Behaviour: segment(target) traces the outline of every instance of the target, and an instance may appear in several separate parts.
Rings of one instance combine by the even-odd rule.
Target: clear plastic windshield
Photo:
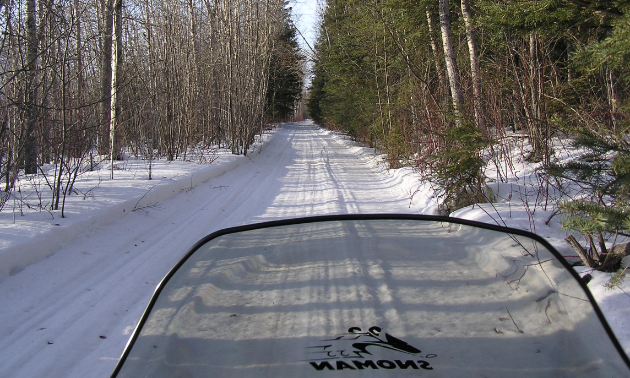
[[[371,219],[310,222],[234,232],[213,238],[195,250],[163,284],[119,365],[116,377],[394,377],[414,376],[441,377],[628,377],[630,370],[575,276],[542,244],[528,237],[467,225],[437,221],[402,219]]]

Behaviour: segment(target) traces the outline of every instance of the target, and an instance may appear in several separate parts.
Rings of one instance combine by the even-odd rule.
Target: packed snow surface
[[[154,162],[152,169],[153,180],[148,180],[146,163],[131,162],[115,171],[115,179],[111,181],[105,171],[86,173],[76,185],[77,192],[67,201],[65,219],[59,213],[6,207],[0,217],[0,377],[107,377],[111,373],[157,284],[190,247],[204,236],[223,228],[272,220],[318,215],[358,213],[397,213],[434,214],[438,206],[431,185],[422,183],[411,169],[388,170],[374,150],[354,144],[346,137],[304,122],[286,125],[272,132],[264,134],[247,157],[219,154],[212,163],[176,162]],[[532,211],[526,200],[515,201],[511,191],[525,183],[515,179],[516,183],[494,188],[501,202],[496,205],[461,209],[454,216],[535,231],[546,238],[563,253],[573,255],[563,242],[564,234],[555,218],[545,225],[551,211]],[[630,324],[626,323],[630,303],[625,284],[613,290],[603,288],[609,275],[596,273],[590,286],[626,351],[630,351]]]

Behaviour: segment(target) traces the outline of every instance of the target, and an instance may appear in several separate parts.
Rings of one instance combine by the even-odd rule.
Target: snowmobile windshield
[[[629,362],[584,284],[562,257],[545,240],[525,232],[452,219],[415,216],[363,216],[320,217],[262,224],[220,231],[201,240],[162,281],[112,376],[121,377],[393,377],[417,376],[436,377],[630,377]]]

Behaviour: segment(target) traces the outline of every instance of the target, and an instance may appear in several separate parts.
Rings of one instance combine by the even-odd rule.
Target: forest
[[[495,195],[487,184],[486,168],[490,165],[512,168],[513,150],[519,146],[522,160],[537,165],[540,182],[540,199],[565,215],[564,226],[585,236],[587,248],[572,243],[590,266],[608,268],[606,239],[630,235],[630,64],[630,4],[620,0],[328,0],[322,10],[319,34],[312,52],[313,74],[305,101],[301,95],[306,72],[306,59],[299,46],[288,0],[0,0],[0,212],[19,187],[19,180],[37,178],[52,195],[45,209],[63,211],[64,201],[80,174],[106,164],[113,179],[119,159],[130,156],[147,161],[184,159],[198,151],[227,147],[233,154],[246,154],[255,137],[272,123],[291,118],[304,100],[309,114],[319,125],[342,132],[386,154],[389,168],[411,166],[438,189],[442,215],[476,203],[494,202]],[[571,159],[560,159],[558,145],[568,141],[576,152]]]
[[[52,211],[61,208],[78,175],[103,163],[110,162],[111,178],[115,175],[116,162],[125,155],[145,159],[184,159],[192,150],[226,146],[235,154],[246,154],[255,136],[270,123],[290,117],[302,93],[303,63],[289,9],[284,0],[0,0],[0,211],[11,196],[20,177],[43,176],[53,198],[48,206]]]
[[[606,240],[610,236],[627,235],[630,228],[630,150],[628,135],[630,123],[630,7],[626,1],[606,0],[450,0],[419,1],[401,0],[328,0],[315,49],[314,78],[311,85],[307,109],[316,122],[341,131],[386,153],[390,167],[411,165],[441,189],[441,213],[446,214],[474,203],[493,202],[493,194],[486,184],[485,168],[490,164],[510,164],[510,149],[521,144],[521,158],[538,166],[543,201],[555,201],[549,195],[551,187],[561,191],[572,185],[572,199],[558,199],[554,205],[565,215],[564,226],[583,234],[587,243],[585,249],[573,243],[578,252],[588,255],[584,260],[594,267],[608,266]],[[556,158],[555,142],[568,140],[579,153],[573,159],[561,161]]]

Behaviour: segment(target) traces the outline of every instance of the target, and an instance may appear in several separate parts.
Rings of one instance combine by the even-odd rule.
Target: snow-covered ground
[[[264,135],[247,157],[221,154],[210,165],[191,162],[154,162],[152,173],[155,179],[149,181],[146,162],[132,160],[115,172],[116,180],[109,180],[107,171],[95,172],[82,176],[66,206],[66,218],[61,218],[59,212],[40,211],[7,206],[0,215],[0,377],[105,377],[110,374],[155,287],[165,274],[197,240],[218,229],[270,220],[329,214],[362,213],[435,213],[437,205],[430,185],[421,183],[411,169],[388,170],[374,150],[354,144],[347,138],[306,123],[290,124]],[[565,236],[555,216],[546,224],[552,210],[534,204],[525,177],[532,177],[527,166],[512,170],[508,182],[493,185],[499,201],[496,205],[475,206],[457,211],[454,216],[535,231],[567,255],[573,254],[563,241]],[[596,273],[589,285],[626,350],[630,352],[630,324],[626,324],[630,303],[627,283],[613,290],[604,289],[607,274]],[[25,202],[39,200],[24,187]]]

